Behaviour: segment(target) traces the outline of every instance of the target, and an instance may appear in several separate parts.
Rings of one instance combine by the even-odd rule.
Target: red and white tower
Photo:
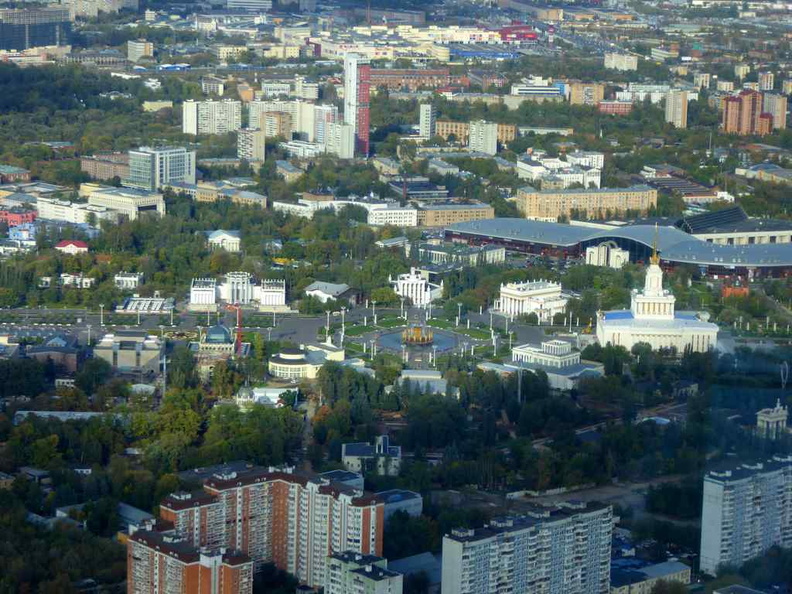
[[[349,53],[345,55],[344,66],[345,88],[344,122],[354,126],[357,153],[365,157],[369,155],[370,101],[371,66],[368,58],[354,53]]]

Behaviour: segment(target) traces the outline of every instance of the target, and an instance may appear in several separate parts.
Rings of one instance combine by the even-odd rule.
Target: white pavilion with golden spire
[[[705,352],[715,347],[717,340],[718,326],[707,321],[709,314],[696,312],[675,312],[675,297],[671,291],[663,288],[663,272],[661,268],[655,240],[643,290],[633,290],[631,298],[631,306],[629,310],[617,310],[598,313],[596,334],[599,342],[604,346],[609,343],[615,346],[623,346],[630,350],[636,343],[649,343],[654,351],[665,348],[675,348],[680,355],[688,348],[695,352]]]

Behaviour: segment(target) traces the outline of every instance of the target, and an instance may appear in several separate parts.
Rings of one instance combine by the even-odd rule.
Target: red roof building
[[[64,240],[56,244],[55,249],[61,252],[73,255],[81,253],[87,253],[89,248],[88,244],[86,242],[79,240]]]

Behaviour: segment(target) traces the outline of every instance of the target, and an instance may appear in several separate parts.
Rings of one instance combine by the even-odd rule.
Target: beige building
[[[105,334],[94,348],[94,355],[108,362],[116,371],[123,372],[158,373],[160,366],[160,361],[164,352],[162,343],[158,337],[141,330],[127,330]]]
[[[130,188],[98,187],[94,184],[81,184],[81,194],[84,185],[93,186],[88,197],[88,205],[98,207],[103,207],[116,212],[132,221],[142,214],[151,213],[163,216],[166,211],[165,201],[162,194],[157,192],[149,192]]]
[[[435,134],[448,140],[451,135],[459,142],[465,144],[469,143],[470,124],[466,122],[458,122],[446,120],[437,120],[435,123]],[[497,141],[503,145],[512,141],[516,138],[517,130],[516,125],[510,124],[497,124]]]
[[[265,148],[266,135],[264,130],[258,129],[243,128],[238,130],[237,143],[237,154],[238,158],[243,159],[249,162],[264,162],[265,158]]]
[[[423,203],[419,205],[418,214],[418,226],[433,227],[442,227],[463,222],[494,218],[495,214],[492,206],[480,202],[473,201],[466,203],[447,203],[439,204]]]
[[[81,171],[88,174],[91,178],[101,180],[110,180],[115,177],[125,179],[129,174],[129,158],[128,153],[117,152],[113,153],[102,153],[92,156],[84,156],[80,158],[81,167]]]
[[[591,189],[537,190],[529,186],[519,189],[516,198],[517,207],[526,218],[530,219],[556,222],[560,216],[570,217],[572,216],[585,218],[611,216],[623,215],[629,211],[645,215],[657,204],[657,190],[645,185],[639,185],[626,188],[597,188]]]
[[[130,61],[136,62],[144,57],[153,57],[154,53],[154,46],[152,42],[141,39],[137,40],[132,40],[128,41],[127,50],[127,56]]]
[[[572,105],[588,105],[595,106],[600,102],[604,100],[605,85],[602,83],[594,83],[572,82],[569,84],[570,90],[570,96],[569,100]]]
[[[765,93],[763,96],[763,112],[768,113],[772,115],[772,125],[774,129],[786,129],[787,125],[787,121],[788,99],[786,95],[780,94]]]
[[[688,103],[688,92],[683,90],[681,91],[671,91],[666,95],[665,116],[665,121],[673,125],[674,127],[683,129],[687,127]]]

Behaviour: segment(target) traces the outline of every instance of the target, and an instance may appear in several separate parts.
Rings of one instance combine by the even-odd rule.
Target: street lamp
[[[87,324],[88,335],[88,339],[87,341],[89,347],[91,344],[91,330],[92,326],[91,324]]]
[[[462,305],[461,303],[457,303],[458,309],[458,314],[456,322],[457,327],[458,326],[460,325],[461,317],[461,311]]]
[[[374,322],[375,327],[377,324],[376,303],[376,301],[372,300],[372,310]]]
[[[159,326],[160,330],[160,338],[163,339],[164,337],[164,325],[160,324]]]
[[[103,314],[104,304],[102,303],[103,304],[99,304],[100,310],[100,326],[104,327]]]

